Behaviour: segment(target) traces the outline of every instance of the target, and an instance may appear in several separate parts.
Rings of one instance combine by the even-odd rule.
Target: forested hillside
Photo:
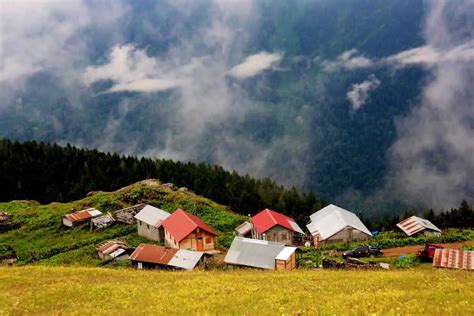
[[[327,205],[328,201],[309,192],[300,192],[295,188],[287,189],[269,179],[255,179],[247,175],[243,176],[235,172],[230,172],[219,166],[202,163],[185,163],[177,161],[142,158],[100,152],[96,150],[79,149],[68,145],[64,147],[53,144],[39,143],[32,141],[23,143],[0,139],[0,201],[21,200],[35,200],[43,203],[58,202],[68,202],[82,198],[91,191],[103,190],[108,191],[115,190],[135,182],[151,178],[158,178],[164,183],[170,182],[179,187],[186,187],[197,193],[229,207],[235,212],[242,215],[254,214],[264,208],[270,208],[282,212],[303,224],[308,222],[309,215]],[[394,214],[380,209],[375,214],[363,209],[353,209],[371,229],[382,230],[392,230],[400,220],[416,214],[423,216],[442,228],[465,228],[474,226],[474,211],[467,202],[463,201],[459,208],[453,208],[440,212],[432,209],[420,210],[408,209],[402,213]]]
[[[234,172],[225,171],[222,167],[201,163],[188,163],[123,156],[91,150],[79,149],[68,145],[64,147],[31,141],[23,143],[0,140],[0,201],[28,199],[45,203],[54,202],[65,202],[80,199],[89,192],[98,190],[111,191],[144,179],[157,178],[164,183],[170,182],[179,187],[186,187],[198,194],[202,195],[222,204],[230,206],[232,210],[243,215],[254,214],[266,207],[280,210],[304,223],[308,215],[326,205],[326,201],[322,200],[311,193],[302,193],[293,188],[289,190],[269,179],[257,180],[248,176],[242,176]]]

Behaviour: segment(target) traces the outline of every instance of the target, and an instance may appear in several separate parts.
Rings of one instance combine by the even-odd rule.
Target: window
[[[147,225],[147,229],[150,229],[150,227],[148,223]]]
[[[212,238],[208,237],[206,238],[205,239],[205,243],[207,244],[211,244],[212,242]]]

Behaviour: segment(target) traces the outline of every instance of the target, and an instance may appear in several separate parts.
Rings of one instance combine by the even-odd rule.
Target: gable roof
[[[165,248],[165,247],[148,244],[140,244],[133,253],[128,257],[132,260],[151,263],[167,265],[174,255],[177,253],[178,249],[170,248]]]
[[[275,269],[275,261],[281,253],[282,258],[288,256],[288,253],[292,254],[296,249],[296,247],[286,247],[284,244],[275,242],[239,237],[235,237],[228,251],[224,260],[226,263],[260,268],[265,269]]]
[[[370,236],[373,236],[368,229],[354,213],[334,205],[331,204],[312,214],[310,217],[311,222],[306,226],[312,235],[319,233],[322,241],[332,236],[348,226],[352,227]]]
[[[441,233],[441,230],[428,220],[416,216],[412,216],[397,224],[398,227],[405,233],[409,236],[413,235],[417,233],[426,229],[432,230]]]
[[[165,219],[162,224],[167,231],[179,242],[184,239],[197,228],[199,228],[213,235],[217,236],[217,234],[213,231],[211,227],[204,223],[200,218],[181,209],[178,209]]]
[[[159,227],[161,226],[163,221],[169,216],[170,216],[170,213],[150,205],[146,205],[143,209],[134,216],[134,218],[154,227]]]
[[[128,257],[132,260],[170,266],[188,270],[192,270],[198,263],[204,254],[201,252],[178,249],[170,248],[148,244],[140,244],[134,252]]]
[[[262,234],[271,228],[277,225],[284,227],[291,231],[295,231],[304,234],[302,230],[295,221],[294,219],[282,214],[269,209],[266,209],[252,217],[252,222],[258,233]]]

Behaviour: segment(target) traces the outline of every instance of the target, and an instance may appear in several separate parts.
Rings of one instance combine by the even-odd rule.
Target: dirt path
[[[420,249],[424,247],[424,245],[415,245],[413,246],[408,246],[393,248],[383,249],[383,253],[385,257],[390,257],[403,255],[408,254],[416,254]],[[474,245],[474,240],[469,241],[460,242],[452,243],[445,243],[441,244],[446,248],[455,249],[462,249],[464,245],[468,245],[470,246]]]

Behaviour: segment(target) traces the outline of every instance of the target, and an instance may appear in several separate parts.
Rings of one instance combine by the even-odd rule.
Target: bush
[[[404,269],[413,267],[419,264],[419,262],[418,257],[414,254],[409,254],[400,257],[394,260],[393,263],[392,263],[395,268]]]

